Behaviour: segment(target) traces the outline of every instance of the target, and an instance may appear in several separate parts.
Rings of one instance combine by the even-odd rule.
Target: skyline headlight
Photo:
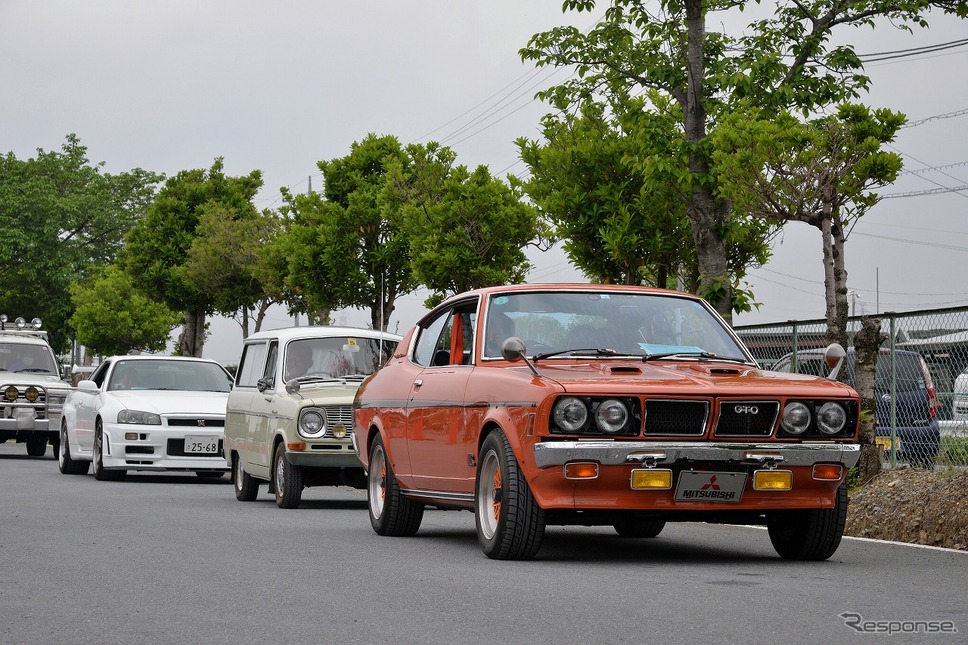
[[[159,414],[143,411],[125,409],[119,412],[117,420],[121,424],[156,425],[161,425],[161,418]]]
[[[800,435],[806,432],[809,428],[811,421],[811,414],[809,408],[804,404],[800,402],[791,402],[785,406],[782,414],[781,425],[788,434]]]
[[[314,438],[319,437],[325,434],[326,426],[326,416],[323,410],[317,408],[304,410],[300,413],[298,425],[298,430],[300,434],[308,438]]]
[[[626,426],[629,416],[628,409],[624,403],[616,399],[607,399],[600,404],[596,412],[596,421],[598,426],[603,432],[610,433],[616,433],[622,431]]]
[[[834,435],[842,431],[846,424],[847,420],[847,415],[845,409],[839,403],[831,402],[827,402],[822,405],[817,414],[817,424],[821,433],[828,435]]]
[[[581,399],[574,397],[562,397],[555,405],[553,412],[553,417],[557,427],[567,432],[575,433],[580,431],[586,425],[589,413],[586,405]]]

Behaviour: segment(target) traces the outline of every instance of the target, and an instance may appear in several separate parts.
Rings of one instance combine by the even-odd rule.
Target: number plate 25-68
[[[218,438],[205,436],[185,436],[184,450],[186,454],[217,454],[218,450]]]
[[[744,473],[689,471],[684,471],[680,474],[674,498],[679,501],[726,502],[740,502],[748,475]]]

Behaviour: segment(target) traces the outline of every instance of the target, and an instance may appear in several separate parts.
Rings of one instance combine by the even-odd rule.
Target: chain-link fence
[[[885,460],[889,465],[941,466],[968,467],[968,307],[910,312],[901,314],[888,312],[879,315],[884,339],[876,366],[876,440],[884,449]],[[764,369],[820,375],[826,374],[822,353],[828,344],[825,320],[808,320],[774,324],[739,326],[735,329]],[[855,361],[851,341],[845,366],[848,381],[853,385]],[[850,317],[848,327],[849,339],[860,329],[861,317]]]

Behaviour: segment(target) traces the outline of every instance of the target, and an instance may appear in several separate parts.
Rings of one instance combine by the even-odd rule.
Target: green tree
[[[597,281],[624,284],[645,284],[666,287],[670,277],[675,277],[680,267],[694,265],[694,253],[680,241],[689,234],[684,204],[674,186],[667,181],[649,182],[645,173],[634,167],[628,160],[649,157],[646,146],[658,151],[668,141],[669,121],[661,115],[652,120],[653,131],[649,137],[630,136],[616,120],[607,118],[605,106],[593,101],[581,104],[578,115],[568,112],[544,117],[542,132],[545,143],[521,138],[517,142],[522,160],[528,165],[530,176],[523,184],[523,188],[551,222],[570,259],[584,274]]]
[[[425,303],[430,306],[442,301],[446,296],[481,287],[523,281],[530,264],[523,249],[540,237],[542,231],[536,209],[523,201],[520,190],[491,175],[486,166],[479,166],[471,173],[465,166],[452,167],[441,183],[439,191],[411,193],[401,208],[409,235],[411,259],[414,275],[435,293]]]
[[[603,96],[618,111],[635,104],[632,99],[652,89],[678,104],[682,137],[678,151],[664,161],[677,169],[678,181],[688,196],[686,204],[699,271],[700,291],[727,318],[734,305],[735,276],[730,275],[726,232],[736,229],[729,223],[733,209],[717,188],[708,135],[712,126],[733,107],[747,100],[770,112],[789,108],[806,113],[853,98],[870,83],[851,44],[832,45],[832,37],[848,27],[872,26],[882,16],[903,29],[927,25],[924,15],[933,8],[964,17],[968,14],[967,0],[854,0],[832,3],[827,0],[781,0],[767,18],[754,21],[736,35],[707,30],[707,17],[716,13],[715,25],[726,25],[752,4],[747,0],[660,0],[656,3],[643,3],[638,0],[612,0],[601,21],[585,33],[573,27],[560,27],[533,36],[521,54],[539,65],[575,67],[577,73],[565,82],[541,94],[560,110]],[[599,3],[594,0],[565,0],[563,10],[592,11]]]
[[[142,220],[129,232],[123,258],[125,269],[131,273],[140,288],[156,295],[172,309],[185,312],[185,324],[175,351],[178,355],[201,356],[204,344],[205,316],[215,311],[217,294],[206,290],[194,280],[195,274],[185,268],[191,247],[198,235],[197,229],[206,212],[231,213],[239,217],[252,217],[255,210],[252,200],[262,185],[261,171],[256,170],[245,176],[231,177],[224,175],[223,158],[217,158],[208,171],[199,169],[183,171],[168,179]]]
[[[20,160],[10,153],[0,159],[0,312],[10,316],[39,317],[43,319],[53,347],[59,352],[67,351],[72,335],[69,322],[73,309],[70,291],[71,284],[114,259],[128,230],[146,211],[161,175],[138,169],[115,175],[102,172],[103,162],[92,166],[87,157],[87,149],[72,133],[59,152],[38,150],[35,158]]]
[[[165,349],[172,329],[179,323],[180,316],[162,303],[153,300],[138,290],[131,276],[116,266],[109,265],[96,273],[88,280],[76,283],[70,288],[75,309],[69,323],[76,329],[76,340],[96,355],[106,356],[126,354],[133,350],[157,352]]]
[[[764,221],[805,223],[818,229],[821,234],[825,285],[827,335],[829,340],[848,347],[847,323],[848,313],[846,255],[847,233],[856,221],[878,202],[878,195],[871,191],[892,183],[902,167],[901,155],[881,149],[883,145],[892,141],[905,120],[903,115],[887,110],[873,110],[861,105],[842,104],[834,115],[803,123],[787,111],[763,120],[759,110],[738,112],[724,119],[713,135],[716,151],[713,155],[721,194],[739,208]]]
[[[201,213],[195,235],[179,274],[181,280],[213,295],[214,310],[221,314],[234,317],[241,327],[243,338],[248,338],[250,325],[259,332],[267,310],[271,305],[281,301],[281,297],[275,289],[276,281],[264,267],[265,256],[263,251],[277,236],[282,226],[281,218],[272,211],[259,212],[254,209],[235,209],[216,204]]]
[[[410,162],[406,152],[395,137],[369,134],[363,141],[353,143],[349,156],[317,163],[324,176],[324,194],[295,195],[286,193],[284,212],[291,220],[285,243],[289,258],[289,288],[300,300],[296,305],[307,311],[355,307],[370,310],[372,329],[385,329],[399,296],[412,292],[419,285],[410,267],[410,242],[401,216],[399,204],[387,198],[387,171],[391,164],[399,164],[405,174],[409,172]]]

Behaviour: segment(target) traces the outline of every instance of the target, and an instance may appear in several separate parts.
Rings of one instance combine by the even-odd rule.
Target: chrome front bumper
[[[740,464],[772,466],[811,466],[817,463],[839,463],[850,469],[856,464],[860,455],[860,446],[855,444],[805,443],[798,444],[786,443],[680,442],[583,441],[568,441],[564,442],[543,442],[535,445],[535,460],[538,467],[560,466],[572,461],[593,461],[605,465],[629,465],[650,466],[695,462],[724,462]]]

